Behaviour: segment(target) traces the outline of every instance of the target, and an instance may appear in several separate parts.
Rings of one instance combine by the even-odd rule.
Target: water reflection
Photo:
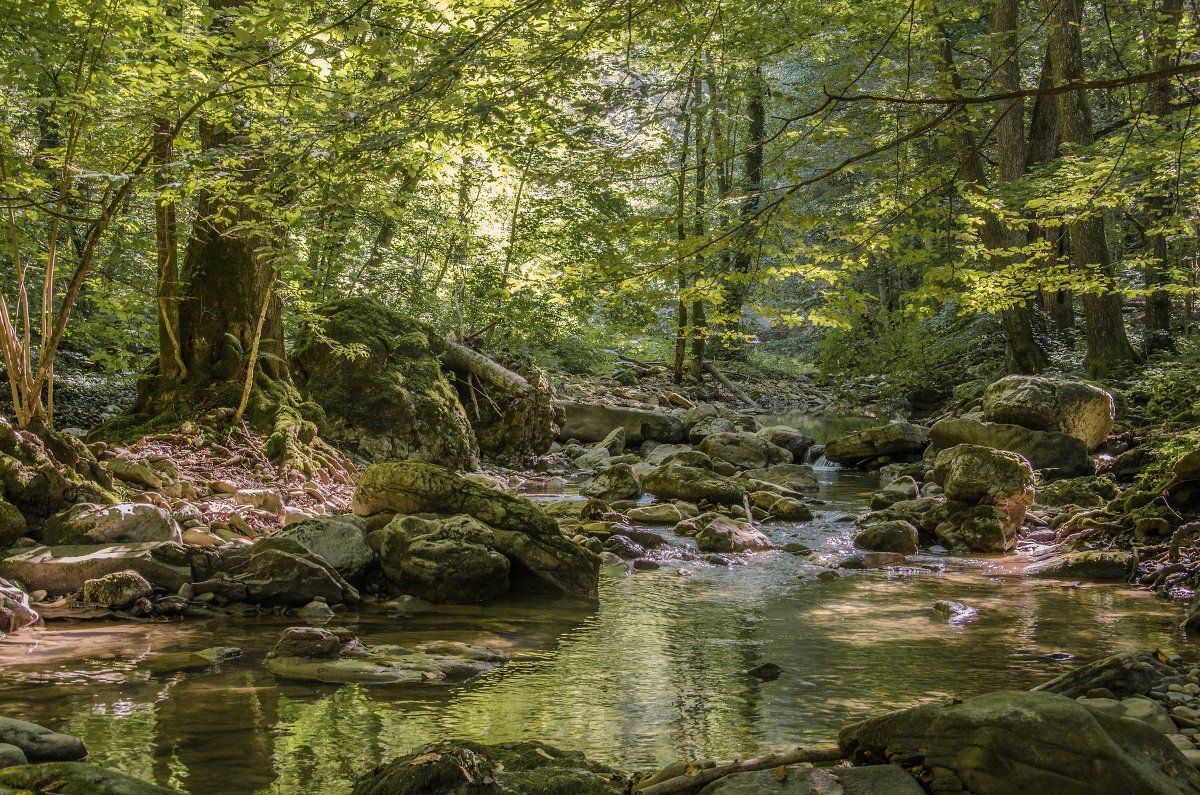
[[[348,617],[345,623],[368,642],[408,644],[433,638],[505,645],[514,660],[486,677],[455,687],[279,686],[259,665],[285,623],[275,620],[136,625],[79,625],[26,634],[0,646],[2,711],[84,736],[96,762],[196,793],[343,793],[353,778],[384,759],[437,737],[463,737],[491,742],[537,737],[625,767],[650,767],[677,757],[737,757],[814,738],[828,738],[853,719],[887,708],[1008,687],[1025,688],[1080,663],[1123,649],[1180,649],[1179,608],[1128,589],[1100,585],[1077,588],[1008,576],[991,561],[918,558],[916,566],[895,572],[853,572],[827,583],[816,579],[819,568],[786,554],[767,554],[740,566],[668,565],[663,570],[603,580],[600,609],[592,612],[527,598],[498,605],[442,608],[391,616],[381,612]],[[855,473],[825,472],[827,505],[814,523],[772,531],[778,540],[843,549],[849,529],[831,518],[859,505],[874,483]],[[215,645],[239,645],[246,656],[206,671],[164,670],[162,655]],[[980,611],[971,621],[951,623],[931,609],[939,598],[962,602]],[[778,681],[760,682],[743,671],[768,660],[786,669]],[[1058,651],[1079,659],[1063,663],[1047,656]]]

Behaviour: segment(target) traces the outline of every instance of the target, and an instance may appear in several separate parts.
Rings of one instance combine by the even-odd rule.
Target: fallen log
[[[801,746],[781,753],[699,770],[692,774],[686,774],[674,777],[637,791],[637,795],[674,795],[693,792],[719,779],[732,774],[766,770],[801,763],[834,762],[846,757],[836,743],[826,743],[812,746]]]
[[[748,405],[751,409],[761,409],[761,406],[739,387],[734,384],[725,376],[716,369],[716,367],[709,362],[705,362],[703,370],[712,375],[730,392],[737,398]]]
[[[451,369],[468,373],[488,382],[505,393],[515,396],[527,396],[534,388],[520,375],[504,367],[488,357],[451,339],[442,340],[443,348],[438,357]]]

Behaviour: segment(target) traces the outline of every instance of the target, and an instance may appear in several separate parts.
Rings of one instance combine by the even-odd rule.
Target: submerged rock
[[[904,767],[933,791],[961,791],[987,795],[1052,792],[1093,793],[1100,795],[1125,795],[1129,793],[1200,792],[1200,773],[1163,734],[1142,723],[1097,713],[1065,696],[1044,692],[1001,691],[972,698],[957,704],[926,705],[873,718],[843,729],[838,736],[841,748],[857,765],[889,763]]]
[[[452,642],[431,642],[414,651],[396,646],[365,647],[346,630],[329,630],[307,627],[290,627],[284,631],[279,641],[264,661],[264,668],[280,679],[326,683],[403,684],[430,683],[470,678],[493,669],[507,660],[506,655],[494,649]]]
[[[817,795],[821,793],[852,795],[924,795],[925,791],[912,776],[900,768],[892,765],[878,765],[850,768],[807,768],[799,765],[771,770],[728,775],[699,790],[699,795],[764,795],[771,793],[778,795]]]
[[[457,740],[424,746],[376,768],[358,781],[352,795],[466,795],[486,791],[516,795],[547,795],[554,793],[577,795],[623,795],[628,792],[626,775],[620,771],[588,760],[582,753],[562,750],[539,742],[524,742],[489,745]]]

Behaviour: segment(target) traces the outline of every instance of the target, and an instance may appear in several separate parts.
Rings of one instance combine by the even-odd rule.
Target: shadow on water
[[[604,577],[598,611],[526,599],[485,606],[435,608],[394,615],[374,611],[338,619],[369,643],[411,644],[436,638],[504,646],[513,660],[490,674],[459,686],[393,687],[280,685],[259,663],[287,622],[279,618],[179,624],[78,624],[21,634],[0,645],[2,711],[83,736],[96,762],[196,793],[346,793],[351,780],[379,762],[426,741],[453,736],[494,742],[534,737],[625,767],[651,767],[680,756],[732,758],[814,738],[829,738],[851,720],[885,709],[1004,688],[1026,688],[1079,664],[1117,651],[1150,648],[1183,649],[1178,607],[1127,588],[1103,585],[1076,587],[1006,575],[998,559],[916,558],[911,568],[849,573],[825,583],[811,561],[781,553],[765,553],[726,567],[668,561],[660,571]],[[858,472],[822,471],[824,505],[813,523],[769,529],[776,542],[798,541],[834,554],[849,548],[850,525],[833,521],[840,513],[859,511],[876,482]],[[163,670],[163,655],[217,645],[240,646],[246,656],[217,668],[186,672]],[[972,621],[951,624],[930,609],[939,598],[964,602],[980,611]],[[777,681],[761,682],[742,672],[766,660],[785,668]],[[1060,662],[1047,655],[1066,651],[1077,659]]]

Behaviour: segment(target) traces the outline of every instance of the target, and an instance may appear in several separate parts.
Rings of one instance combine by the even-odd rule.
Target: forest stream
[[[744,555],[729,567],[678,558],[691,539],[673,538],[659,570],[628,573],[618,565],[603,574],[597,611],[516,596],[477,607],[397,603],[335,618],[369,644],[452,640],[503,648],[512,661],[481,677],[454,686],[303,686],[280,683],[260,666],[263,657],[294,619],[228,619],[179,623],[96,622],[32,628],[0,647],[0,688],[9,712],[83,738],[92,762],[198,795],[302,792],[343,793],[372,766],[428,741],[456,737],[491,742],[536,738],[627,769],[656,767],[677,758],[735,758],[808,740],[830,739],[846,723],[884,710],[1009,688],[1025,689],[1078,665],[1116,652],[1159,648],[1188,653],[1178,607],[1132,587],[1018,577],[1026,554],[995,557],[912,556],[904,567],[837,573],[784,551]],[[833,555],[849,551],[855,527],[844,515],[862,513],[879,480],[875,474],[819,467],[821,504],[812,522],[770,528],[775,543],[799,542]],[[180,670],[181,653],[215,646],[238,646],[244,656],[209,668]],[[768,661],[785,669],[776,681],[761,681],[744,672]],[[976,611],[949,618],[933,609],[938,600],[961,602]],[[844,431],[852,421],[805,424],[817,436]]]

